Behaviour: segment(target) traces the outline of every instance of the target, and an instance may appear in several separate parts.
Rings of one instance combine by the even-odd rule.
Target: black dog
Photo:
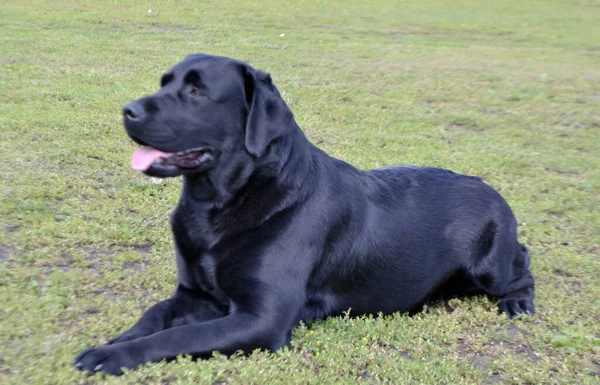
[[[150,308],[132,328],[102,347],[86,349],[75,360],[75,366],[84,371],[122,374],[121,367],[133,368],[141,364],[173,358],[183,353],[205,358],[215,351],[227,354],[259,348],[274,350],[290,343],[292,329],[299,323],[336,315],[349,309],[355,314],[414,311],[434,297],[486,293],[500,298],[499,308],[509,316],[533,312],[534,280],[530,271],[527,249],[517,242],[517,223],[508,205],[498,193],[477,178],[456,174],[447,170],[399,165],[365,172],[327,155],[308,141],[267,74],[234,59],[194,54],[163,75],[159,92],[123,107],[124,121],[128,135],[142,146],[132,157],[132,167],[154,177],[183,176],[183,193],[171,217],[178,271],[178,286],[173,297]]]

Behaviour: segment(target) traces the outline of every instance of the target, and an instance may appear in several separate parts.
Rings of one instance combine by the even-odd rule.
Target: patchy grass
[[[119,0],[102,2],[65,0],[5,2],[0,6],[0,152],[3,158],[0,167],[0,384],[129,383],[161,384],[432,383],[596,384],[600,382],[600,192],[600,51],[597,1],[453,1],[322,1],[276,2],[202,1],[150,2]],[[438,166],[481,176],[504,194],[520,220],[520,236],[532,251],[537,287],[537,316],[510,321],[495,313],[495,303],[483,297],[438,304],[417,315],[330,319],[295,329],[292,348],[273,353],[256,352],[250,356],[152,364],[118,378],[87,377],[71,368],[72,357],[86,346],[100,344],[131,325],[149,305],[170,295],[174,287],[176,272],[167,220],[179,194],[178,180],[153,181],[130,170],[127,160],[135,146],[126,138],[120,123],[120,105],[157,89],[159,74],[193,51],[237,57],[270,72],[311,140],[332,154],[364,169],[397,163]]]

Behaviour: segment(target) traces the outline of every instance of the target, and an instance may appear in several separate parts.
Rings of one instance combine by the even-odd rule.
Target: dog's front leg
[[[206,294],[200,291],[191,291],[180,286],[172,297],[153,306],[146,311],[135,325],[122,334],[108,342],[105,346],[120,345],[125,342],[148,336],[166,329],[196,322],[205,321],[225,316],[228,309],[225,308],[225,304],[219,303]],[[88,355],[90,352],[98,350],[100,348],[88,348],[77,355],[74,361],[74,365],[79,369],[84,369],[82,358]]]
[[[111,344],[129,341],[152,334],[165,329],[175,326],[179,326],[190,323],[204,321],[225,316],[227,313],[227,304],[221,304],[202,291],[192,291],[180,286],[172,297],[156,304],[144,312],[141,318],[128,330],[115,338],[111,339],[107,344]]]
[[[83,352],[76,361],[76,366],[81,369],[93,373],[99,371],[107,374],[118,375],[122,374],[122,368],[133,368],[146,362],[156,362],[183,354],[200,355],[207,355],[214,351],[218,351],[225,354],[231,354],[238,350],[249,352],[255,349],[260,348],[275,350],[285,345],[289,337],[285,326],[280,324],[281,318],[276,315],[262,316],[249,313],[235,312],[224,317],[204,322],[171,328],[140,338],[131,341],[104,346]]]

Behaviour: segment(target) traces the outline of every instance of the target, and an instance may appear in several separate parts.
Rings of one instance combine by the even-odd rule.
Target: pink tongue
[[[167,157],[172,154],[160,151],[148,146],[144,146],[137,149],[133,154],[131,160],[131,167],[136,170],[140,171],[144,171],[150,168],[150,167],[155,160],[161,157]]]

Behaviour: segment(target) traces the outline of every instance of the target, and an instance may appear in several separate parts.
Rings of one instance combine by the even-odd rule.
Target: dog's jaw
[[[171,153],[158,150],[148,146],[144,146],[136,150],[133,155],[131,161],[132,168],[142,172],[149,176],[162,178],[167,177],[173,177],[205,171],[215,163],[215,151],[208,148],[197,148]]]

